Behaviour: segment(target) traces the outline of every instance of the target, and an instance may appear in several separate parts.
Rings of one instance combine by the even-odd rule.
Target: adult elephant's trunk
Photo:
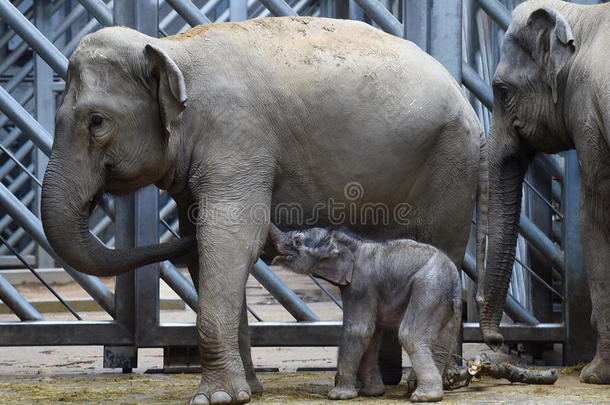
[[[531,157],[520,145],[519,138],[498,129],[495,125],[491,130],[489,136],[489,209],[487,267],[483,279],[478,281],[484,285],[484,299],[480,311],[480,328],[484,340],[491,348],[498,349],[503,343],[503,338],[498,330],[510,280],[515,253],[521,204],[523,178]]]
[[[103,188],[103,179],[93,174],[88,177],[82,172],[87,172],[87,167],[82,167],[76,170],[70,170],[65,160],[55,159],[52,156],[45,174],[42,191],[41,210],[43,226],[47,237],[52,247],[67,264],[84,273],[99,276],[109,276],[121,274],[138,267],[185,254],[193,247],[193,238],[187,238],[167,243],[124,250],[118,249],[109,249],[93,236],[89,230],[88,218],[96,198]],[[87,166],[87,162],[82,162],[83,166]],[[77,184],[76,179],[82,180]]]

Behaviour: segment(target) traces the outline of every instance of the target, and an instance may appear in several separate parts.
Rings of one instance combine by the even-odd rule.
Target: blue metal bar
[[[403,37],[404,33],[403,26],[381,2],[377,0],[354,0],[367,15],[374,21],[385,31],[399,37]]]
[[[590,361],[596,352],[595,333],[591,324],[591,304],[589,286],[587,278],[579,224],[580,198],[580,178],[578,156],[575,150],[565,151],[565,177],[562,206],[566,217],[563,223],[563,244],[565,251],[565,267],[557,269],[563,269],[563,284],[565,300],[563,302],[563,312],[565,327],[565,342],[563,348],[563,359],[565,365],[572,365],[582,362]]]
[[[109,26],[113,25],[113,19],[112,12],[108,8],[102,1],[98,0],[78,0],[85,9],[98,21],[104,26]]]
[[[193,4],[190,0],[166,0],[169,5],[188,23],[193,27],[198,25],[211,23],[211,20],[199,10],[199,8]]]
[[[280,304],[298,321],[320,321],[319,317],[279,278],[260,258],[259,258],[252,268],[251,273],[272,296],[277,299]]]
[[[329,297],[340,309],[344,309],[340,301],[313,276],[309,275],[310,279]]]
[[[283,0],[259,0],[274,16],[297,16],[297,13]]]
[[[557,155],[553,155],[541,153],[537,153],[536,157],[547,169],[550,173],[556,177],[559,181],[563,183],[564,179],[565,168],[563,163]]]
[[[524,184],[533,192],[538,196],[540,200],[544,202],[555,214],[559,216],[559,218],[563,219],[563,215],[558,209],[553,206],[553,204],[544,197],[527,179],[524,179]]]
[[[33,50],[41,56],[63,79],[67,78],[68,61],[62,53],[43,35],[36,28],[20,11],[11,4],[9,0],[0,0],[0,14],[5,22],[27,43],[31,46]]]
[[[24,172],[35,182],[37,183],[39,187],[42,187],[42,184],[39,179],[26,168],[4,145],[0,144],[0,150],[1,150]]]
[[[247,19],[247,0],[229,0],[230,20],[234,22],[243,21]]]
[[[507,294],[504,310],[509,316],[512,319],[516,322],[524,323],[530,325],[536,325],[540,322],[525,308],[509,294]],[[478,282],[475,258],[468,252],[466,252],[463,263],[462,269],[473,281]]]
[[[564,269],[564,256],[562,251],[558,248],[555,245],[531,220],[522,214],[521,214],[520,219],[519,230],[522,236],[546,257],[556,269]]]
[[[429,50],[429,31],[430,19],[429,12],[430,0],[403,0],[403,15],[404,37],[406,39],[413,42],[426,52]]]
[[[40,321],[44,320],[43,316],[7,281],[4,277],[0,275],[0,299],[23,321]]]
[[[76,319],[80,321],[82,319],[74,309],[48,284],[32,267],[23,257],[19,252],[14,249],[9,242],[0,235],[0,242],[4,244],[12,254],[16,256],[23,265],[28,268],[33,275],[55,296],[66,309],[74,315]]]
[[[161,277],[181,298],[193,311],[198,312],[198,299],[197,292],[193,284],[179,272],[171,262],[167,261],[163,261],[161,264]]]
[[[23,131],[26,135],[31,140],[48,156],[50,156],[52,147],[52,137],[20,104],[15,101],[13,97],[0,86],[0,110],[16,125]],[[0,5],[4,0],[0,0]]]
[[[479,75],[476,70],[471,67],[466,61],[463,61],[462,66],[462,83],[491,111],[493,108],[493,92],[491,86],[484,81]]]
[[[537,280],[547,289],[553,293],[557,296],[562,300],[564,299],[563,295],[556,290],[550,285],[542,278],[530,267],[524,263],[517,257],[515,257],[515,261],[525,269]]]
[[[430,45],[429,53],[445,67],[459,84],[462,80],[462,0],[452,0],[443,2],[435,1],[430,2]]]
[[[511,21],[511,13],[500,1],[496,0],[475,0],[479,5],[491,18],[491,19],[497,23],[499,27],[506,31]]]
[[[60,37],[81,17],[86,14],[87,10],[80,4],[75,6],[59,25],[55,28],[54,33],[54,40],[56,40]]]
[[[38,218],[23,205],[4,185],[0,183],[0,204],[8,213],[19,226],[20,226],[50,254],[56,261],[62,265],[68,274],[84,288],[110,315],[115,316],[114,301],[114,294],[96,277],[79,272],[66,264],[54,251],[51,247],[45,235],[41,224]]]

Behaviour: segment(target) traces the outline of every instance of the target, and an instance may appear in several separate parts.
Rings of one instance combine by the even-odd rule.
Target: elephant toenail
[[[245,402],[249,401],[250,397],[250,395],[245,391],[240,391],[237,396],[237,401],[240,402]]]
[[[588,379],[588,382],[594,384],[600,384],[601,382],[598,376],[594,374],[591,374]]]
[[[233,402],[231,397],[227,392],[220,390],[215,392],[211,395],[210,400],[211,404],[215,405],[218,404],[218,405],[223,404],[229,404]]]
[[[206,395],[204,394],[196,394],[192,399],[190,403],[190,405],[209,405],[209,401]]]

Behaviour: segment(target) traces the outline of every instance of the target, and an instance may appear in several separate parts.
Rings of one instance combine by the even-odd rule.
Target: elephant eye
[[[303,245],[303,241],[301,236],[299,235],[295,235],[293,239],[293,245],[298,248],[302,246]]]
[[[507,87],[503,86],[499,88],[500,98],[502,102],[502,103],[506,105],[510,103],[512,97],[511,96],[511,92]]]
[[[101,115],[97,114],[92,114],[91,117],[90,122],[89,129],[95,128],[101,126],[103,122],[103,118]]]

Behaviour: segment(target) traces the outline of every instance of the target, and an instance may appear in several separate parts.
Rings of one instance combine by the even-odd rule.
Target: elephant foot
[[[248,383],[243,376],[236,376],[225,378],[219,376],[215,376],[214,381],[207,381],[205,374],[198,388],[190,403],[192,405],[230,405],[241,404],[249,402],[251,397],[251,391]]]
[[[254,377],[248,377],[247,380],[248,385],[250,389],[252,395],[261,395],[263,392],[263,386],[256,376],[252,376]]]
[[[344,400],[356,398],[358,394],[355,387],[348,387],[336,386],[328,393],[328,398],[332,400]]]
[[[407,394],[411,394],[416,390],[417,386],[417,381],[416,376],[414,371],[412,370],[408,376],[406,386],[407,384]]]
[[[424,387],[419,386],[415,390],[410,397],[410,402],[435,402],[443,400],[443,393],[442,389],[436,388],[431,389],[427,389]]]
[[[383,383],[382,378],[379,372],[371,372],[366,374],[361,377],[362,383],[362,387],[359,392],[360,395],[367,396],[379,396],[384,395],[385,391],[385,387]]]
[[[610,360],[605,360],[600,357],[597,354],[592,361],[583,368],[580,375],[580,381],[585,383],[596,384],[610,384]]]
[[[368,384],[363,386],[360,391],[360,395],[372,397],[377,396],[381,396],[385,394],[385,386],[381,382],[378,384]]]

